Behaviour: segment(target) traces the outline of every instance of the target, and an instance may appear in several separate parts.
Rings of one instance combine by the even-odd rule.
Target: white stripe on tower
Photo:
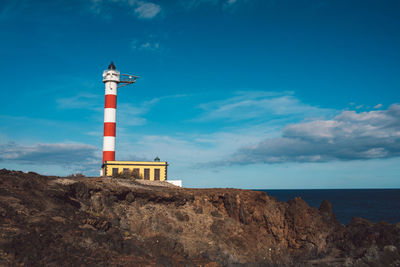
[[[103,139],[103,151],[111,151],[115,152],[115,135],[114,137],[112,136],[104,136]]]
[[[116,108],[105,108],[104,113],[104,120],[105,124],[107,122],[112,123],[116,123]]]
[[[103,72],[103,81],[105,84],[105,98],[104,121],[104,126],[103,149],[103,163],[106,161],[115,161],[115,148],[116,126],[116,114],[117,86],[119,82],[119,73],[116,69],[112,61],[107,70]]]

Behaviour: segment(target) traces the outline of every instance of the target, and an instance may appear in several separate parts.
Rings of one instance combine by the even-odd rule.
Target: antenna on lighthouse
[[[139,78],[139,76],[132,75],[128,74],[120,74],[120,85],[117,87],[119,88],[135,83],[137,78]]]
[[[128,74],[120,74],[120,79],[118,88],[120,88],[128,85],[131,84],[135,83],[137,78],[139,78],[139,76]],[[110,65],[111,67],[111,64],[115,67],[112,61]]]
[[[103,151],[103,163],[106,161],[115,161],[115,148],[116,126],[116,115],[117,93],[117,88],[129,85],[135,83],[138,76],[126,74],[121,74],[116,68],[113,62],[111,62],[107,69],[103,73],[103,81],[105,85],[105,98],[104,121]]]

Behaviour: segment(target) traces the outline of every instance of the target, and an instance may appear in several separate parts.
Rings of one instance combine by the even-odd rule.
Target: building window
[[[155,180],[159,181],[160,179],[160,169],[154,169],[154,180]]]
[[[124,174],[128,174],[130,172],[129,168],[123,168],[123,172]]]
[[[112,168],[112,176],[117,176],[118,174],[118,168]]]
[[[140,169],[138,168],[134,168],[133,171],[134,176],[138,178],[139,178]]]
[[[150,178],[150,169],[146,168],[144,170],[144,178],[145,180],[149,180]]]

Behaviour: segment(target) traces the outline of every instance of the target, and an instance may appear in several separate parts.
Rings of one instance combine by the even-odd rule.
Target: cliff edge
[[[372,223],[363,219],[355,219],[347,226],[339,224],[328,201],[323,201],[319,209],[309,207],[300,197],[286,202],[279,202],[262,192],[233,189],[193,189],[159,185],[155,186],[108,178],[67,178],[42,176],[38,174],[4,170],[0,174],[0,266],[27,265],[31,266],[98,265],[123,266],[353,266],[400,266],[400,224]]]

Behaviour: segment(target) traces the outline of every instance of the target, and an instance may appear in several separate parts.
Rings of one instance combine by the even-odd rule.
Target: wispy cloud
[[[143,51],[143,50],[148,51],[159,51],[161,48],[160,41],[150,40],[141,41],[137,39],[135,39],[131,41],[131,48],[132,50],[136,50]]]
[[[186,96],[178,93],[177,95],[162,96],[138,103],[134,105],[130,103],[123,103],[118,105],[118,120],[121,121],[120,125],[127,126],[134,126],[146,124],[147,120],[144,116],[157,104],[161,101],[164,101],[173,98],[180,98]]]
[[[129,155],[134,151],[136,155],[141,155],[141,158],[152,159],[156,156],[169,161],[177,168],[186,168],[191,169],[196,168],[209,167],[208,162],[221,160],[221,158],[227,158],[236,151],[242,147],[251,144],[255,144],[261,141],[266,136],[276,136],[275,129],[270,129],[270,127],[256,126],[226,131],[217,131],[213,133],[203,134],[191,132],[169,134],[167,135],[142,135],[131,132],[129,133],[125,132],[124,136],[119,135],[119,155],[123,158],[129,158]]]
[[[80,11],[89,12],[97,16],[101,16],[102,18],[111,19],[114,14],[123,12],[131,15],[139,19],[149,20],[154,18],[162,12],[161,6],[150,1],[144,0],[99,0],[77,1],[71,1],[67,7],[64,0],[52,0],[50,6],[56,6],[54,7],[61,9],[67,8],[71,10],[75,9]],[[3,0],[0,6],[0,20],[10,18],[26,10],[37,8],[43,9],[47,9],[49,5],[46,1],[24,0]]]
[[[64,98],[60,98],[56,100],[59,108],[66,109],[82,109],[91,110],[96,113],[92,115],[99,121],[103,119],[103,118],[100,114],[104,112],[103,103],[104,99],[104,95],[98,95],[85,93],[81,93],[71,97]],[[118,120],[123,122],[123,125],[127,126],[142,125],[146,123],[144,116],[151,108],[152,106],[160,100],[160,98],[155,98],[148,101],[144,101],[140,103],[133,104],[129,103],[118,103],[118,112],[117,114]]]
[[[102,8],[103,0],[90,0],[89,3],[89,11],[97,15],[100,15],[102,11],[103,7]]]
[[[67,8],[79,12],[91,13],[96,16],[106,19],[111,19],[116,15],[114,14],[122,13],[130,15],[141,20],[151,20],[159,17],[163,12],[163,8],[160,4],[146,0],[88,0],[86,1],[72,1]],[[45,9],[49,6],[46,1],[24,0],[5,0],[4,4],[0,6],[0,19],[8,19],[14,17],[18,14],[31,8],[38,8]],[[189,10],[195,9],[203,5],[207,5],[225,10],[236,10],[242,3],[251,2],[248,0],[181,0],[173,3],[174,7]],[[61,9],[61,8],[66,9],[65,1],[59,0],[54,0],[51,5]]]
[[[178,93],[177,95],[170,95],[153,98],[152,99],[134,103],[123,102],[117,104],[117,117],[119,122],[121,122],[120,125],[127,126],[131,126],[142,125],[147,122],[145,116],[155,105],[161,101],[167,100],[173,98],[180,98],[186,96]],[[58,108],[65,109],[82,109],[91,110],[95,112],[94,116],[97,120],[101,120],[104,118],[98,114],[104,112],[103,104],[104,99],[104,95],[100,95],[88,93],[81,93],[74,96],[56,99],[56,103],[58,104]]]
[[[138,18],[147,19],[151,19],[155,17],[156,15],[160,13],[161,9],[162,8],[158,5],[153,3],[141,1],[138,1],[137,4],[138,5],[135,9],[134,11]]]
[[[102,107],[98,105],[99,99],[103,99],[102,95],[93,94],[89,93],[80,93],[80,94],[70,97],[68,97],[56,99],[56,102],[59,108],[66,109],[85,109],[96,110],[100,110],[103,108]]]
[[[237,92],[235,96],[225,100],[206,103],[199,105],[199,108],[203,109],[204,113],[199,117],[194,120],[199,121],[222,120],[234,121],[238,121],[256,119],[262,119],[263,117],[282,116],[293,116],[298,115],[304,118],[311,117],[320,117],[331,113],[334,111],[328,109],[324,109],[309,105],[303,103],[290,92],[279,93],[273,92],[266,92],[256,91],[250,92]]]
[[[118,121],[122,122],[122,125],[127,126],[134,126],[141,125],[145,124],[147,120],[144,116],[150,109],[151,108],[153,103],[150,100],[139,105],[138,106],[126,103],[120,104],[118,108]],[[145,104],[148,103],[147,105]]]
[[[268,138],[257,144],[241,148],[226,161],[221,161],[220,164],[240,164],[263,163],[308,162],[324,162],[336,160],[348,161],[349,160],[363,160],[381,158],[388,158],[400,156],[400,105],[394,103],[386,110],[363,112],[358,113],[354,111],[344,111],[330,120],[317,120],[289,125],[285,127],[281,137],[275,138]]]
[[[76,143],[40,143],[30,146],[25,146],[17,144],[13,142],[8,142],[10,143],[0,145],[0,162],[8,162],[35,165],[54,165],[81,171],[92,170],[93,166],[99,168],[100,160],[96,154],[97,148],[91,145]]]
[[[280,93],[272,92],[250,91],[248,92],[238,92],[232,97],[225,100],[203,103],[199,107],[203,110],[203,114],[191,121],[191,123],[215,121],[221,122],[220,126],[210,133],[201,133],[189,132],[179,133],[179,128],[175,134],[165,135],[137,135],[126,130],[124,138],[120,135],[120,153],[126,156],[132,151],[145,158],[151,158],[157,155],[175,162],[180,165],[188,167],[203,166],[211,161],[216,162],[224,158],[230,158],[232,154],[244,147],[257,144],[267,137],[272,138],[279,136],[280,130],[288,120],[302,121],[306,115],[311,118],[320,118],[336,112],[304,104],[289,92]],[[143,105],[149,108],[163,99],[153,99],[151,103]],[[276,117],[286,119],[280,122]],[[172,97],[182,97],[180,96],[168,96]]]
[[[109,12],[110,7],[119,8],[131,12],[131,14],[140,19],[152,19],[156,17],[162,10],[160,5],[151,2],[138,0],[91,0],[89,6],[89,10],[93,13],[97,15],[104,15],[105,12],[107,16],[111,16]]]

